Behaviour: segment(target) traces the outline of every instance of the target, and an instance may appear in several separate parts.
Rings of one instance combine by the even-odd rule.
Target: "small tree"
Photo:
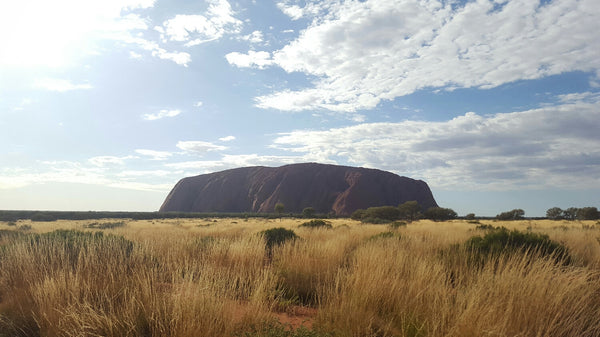
[[[495,217],[499,220],[519,220],[524,218],[524,214],[525,214],[524,210],[520,209],[513,209],[513,210],[506,212],[500,213]]]
[[[302,214],[304,218],[310,218],[314,217],[315,213],[315,211],[313,207],[307,207],[302,210]]]
[[[428,219],[430,219],[436,221],[444,221],[452,219],[454,219],[457,217],[457,213],[453,210],[449,208],[433,207],[432,207],[425,211],[424,216]]]
[[[277,203],[274,208],[275,211],[280,219],[281,221],[281,216],[284,211],[285,207],[283,203]]]
[[[551,207],[553,208],[548,209],[546,213],[546,217],[549,219],[554,220],[559,220],[563,218],[563,211],[561,208],[557,207]]]
[[[563,217],[567,220],[575,220],[577,215],[578,209],[574,207],[571,207],[563,211]]]
[[[598,209],[595,207],[584,207],[577,210],[576,217],[579,220],[597,220],[599,217]]]
[[[411,222],[415,220],[419,217],[421,211],[421,207],[418,203],[417,201],[408,201],[404,203],[399,205],[398,207],[400,214],[400,218],[403,219],[407,220]]]
[[[473,213],[469,213],[465,215],[465,219],[468,220],[475,220],[475,214]]]

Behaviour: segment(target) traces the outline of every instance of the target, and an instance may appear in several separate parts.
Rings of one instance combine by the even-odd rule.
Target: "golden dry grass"
[[[442,252],[483,232],[474,228],[477,224],[457,220],[446,222],[419,221],[400,228],[385,237],[376,235],[392,230],[386,225],[363,225],[348,219],[332,220],[333,229],[312,229],[299,227],[303,219],[214,219],[106,220],[42,222],[19,221],[15,227],[0,222],[0,230],[44,234],[59,229],[104,233],[102,237],[85,242],[43,237],[36,240],[0,235],[0,336],[284,336],[273,332],[249,332],[270,322],[301,317],[314,329],[301,336],[573,336],[600,336],[600,226],[594,222],[577,222],[534,220],[503,222],[481,220],[482,224],[543,233],[568,247],[575,263],[566,267],[535,253],[495,256],[481,268],[474,268],[466,263],[449,263]],[[274,248],[272,257],[268,259],[260,232],[276,226],[294,230],[300,239]],[[88,228],[90,223],[113,223],[123,220],[123,226],[100,230]],[[302,311],[299,306],[311,307]]]

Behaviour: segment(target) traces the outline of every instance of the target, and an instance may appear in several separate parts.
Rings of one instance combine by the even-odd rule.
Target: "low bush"
[[[291,230],[289,230],[282,227],[272,228],[259,233],[264,237],[265,241],[266,247],[269,251],[275,246],[281,245],[287,241],[294,240],[299,237]]]
[[[488,224],[480,224],[475,227],[476,230],[493,230],[497,228],[493,226]]]
[[[331,222],[319,219],[315,219],[303,223],[298,227],[318,228],[324,228],[331,229],[332,227]]]
[[[23,224],[25,225],[22,225],[17,228],[19,231],[23,231],[24,232],[32,230],[32,226],[28,224]]]
[[[382,232],[374,235],[368,238],[368,241],[372,241],[382,239],[386,239],[393,238],[395,237],[400,238],[400,235],[396,233],[389,231],[385,232]]]
[[[377,217],[368,217],[361,219],[362,224],[363,223],[374,224],[387,224],[393,221],[393,220],[379,218]]]
[[[84,228],[99,229],[112,229],[120,227],[123,227],[127,224],[123,221],[119,221],[115,222],[93,222],[83,226]]]
[[[391,229],[397,229],[401,227],[406,227],[407,225],[407,223],[403,221],[395,221],[389,224],[389,225]]]
[[[521,232],[517,230],[510,231],[504,227],[491,230],[483,236],[475,236],[470,238],[465,244],[466,248],[474,254],[478,255],[477,260],[484,260],[491,255],[521,253],[528,251],[536,252],[542,256],[552,257],[557,262],[567,264],[571,264],[571,258],[567,248],[563,245],[557,242],[550,240],[548,236],[543,234],[528,232]]]

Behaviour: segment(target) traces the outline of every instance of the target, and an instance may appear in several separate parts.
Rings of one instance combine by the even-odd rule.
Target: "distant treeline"
[[[287,217],[306,218],[307,215],[290,213],[288,214],[266,213],[206,213],[184,212],[130,212],[108,211],[43,211],[21,210],[0,210],[0,221],[13,221],[29,219],[33,221],[77,220],[104,219],[119,219],[124,218],[137,220],[156,219],[187,218],[263,218],[273,219],[278,218],[283,216]],[[331,218],[336,216],[329,214],[315,214],[310,217],[319,218]]]

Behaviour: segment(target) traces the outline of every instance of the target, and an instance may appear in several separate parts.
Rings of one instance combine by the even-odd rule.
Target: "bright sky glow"
[[[55,1],[27,0],[0,2],[0,209],[111,210],[157,210],[171,188],[182,177],[243,166],[260,165],[274,166],[307,161],[379,168],[428,182],[439,204],[462,213],[492,215],[515,208],[523,208],[528,216],[542,216],[549,207],[600,206],[600,33],[600,4],[595,0],[459,0],[273,1],[59,0]]]

